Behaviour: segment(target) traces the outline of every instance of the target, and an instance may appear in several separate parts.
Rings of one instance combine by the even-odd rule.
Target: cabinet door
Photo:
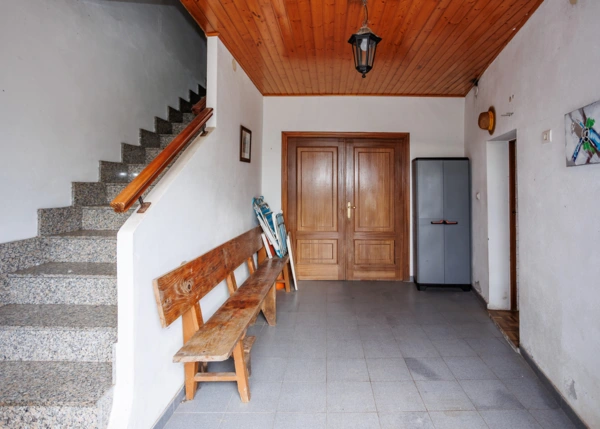
[[[444,219],[449,223],[444,228],[445,277],[445,284],[471,284],[471,254],[470,231],[470,182],[468,161],[456,161],[444,161]]]
[[[431,223],[431,219],[418,219],[417,246],[417,259],[418,261],[416,275],[416,282],[426,284],[443,284],[445,281],[445,268],[444,225]]]
[[[416,161],[417,175],[417,184],[416,188],[417,194],[416,217],[423,219],[442,220],[444,213],[444,169],[443,161]]]

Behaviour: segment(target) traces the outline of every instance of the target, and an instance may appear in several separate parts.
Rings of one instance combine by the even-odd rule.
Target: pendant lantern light
[[[362,26],[357,33],[353,34],[347,42],[352,45],[355,67],[358,72],[361,73],[363,78],[365,78],[367,73],[372,69],[375,57],[377,45],[382,39],[373,33],[371,29],[368,26],[368,15],[367,0],[363,0],[363,4],[365,13],[365,18]]]

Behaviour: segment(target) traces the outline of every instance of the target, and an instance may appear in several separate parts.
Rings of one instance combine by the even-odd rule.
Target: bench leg
[[[184,363],[185,380],[186,400],[193,400],[198,386],[198,382],[194,378],[198,370],[198,362],[192,362],[188,363]]]
[[[263,302],[261,309],[267,321],[270,326],[276,326],[276,283],[274,283]]]
[[[283,271],[285,286],[286,293],[292,292],[291,291],[291,287],[289,269],[289,262],[284,266]]]
[[[248,372],[245,359],[244,348],[244,341],[240,340],[236,345],[233,351],[234,362],[238,389],[242,402],[246,403],[250,401],[250,392],[248,378]]]

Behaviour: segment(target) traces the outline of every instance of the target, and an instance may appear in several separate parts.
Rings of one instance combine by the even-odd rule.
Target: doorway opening
[[[518,277],[517,266],[517,185],[516,160],[517,142],[515,136],[505,140],[501,137],[487,144],[488,201],[488,244],[489,280],[488,309],[491,317],[514,346],[519,347]]]
[[[410,243],[410,177],[409,135],[405,133],[324,133],[284,132],[282,140],[282,203],[287,226],[293,242],[296,272],[299,279],[310,280],[382,280],[401,281],[409,279]]]

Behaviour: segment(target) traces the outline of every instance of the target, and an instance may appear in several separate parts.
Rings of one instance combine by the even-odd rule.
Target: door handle
[[[352,206],[351,202],[347,202],[347,215],[348,219],[351,219],[352,210],[357,208],[354,206]]]
[[[459,223],[456,221],[449,221],[445,220],[444,223],[444,224],[449,225],[456,225]]]
[[[431,221],[431,224],[434,225],[443,225],[445,221],[444,220],[440,220],[438,221]]]

